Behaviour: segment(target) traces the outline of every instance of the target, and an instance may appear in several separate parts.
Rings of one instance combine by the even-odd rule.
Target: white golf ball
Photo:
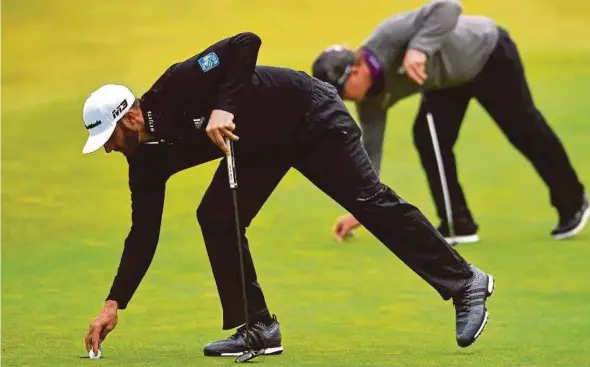
[[[89,358],[92,359],[97,359],[101,358],[101,351],[99,348],[98,353],[96,356],[93,350],[91,349],[89,352]]]

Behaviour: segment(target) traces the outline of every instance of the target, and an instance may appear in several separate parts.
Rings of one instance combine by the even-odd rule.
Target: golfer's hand
[[[210,117],[206,130],[207,133],[212,142],[218,146],[225,154],[229,154],[229,148],[225,142],[225,136],[233,141],[237,141],[239,137],[233,134],[235,127],[233,120],[234,116],[233,114],[222,110],[213,110]]]
[[[101,349],[101,346],[107,335],[116,327],[118,319],[117,311],[118,305],[116,301],[107,301],[104,306],[102,311],[94,320],[90,326],[85,338],[85,345],[88,352],[92,349],[95,354],[98,354],[98,350]]]
[[[352,230],[360,226],[360,224],[356,218],[352,214],[348,214],[338,218],[335,225],[333,230],[336,240],[340,242],[344,241],[352,235]]]
[[[408,49],[406,52],[403,63],[403,66],[409,78],[410,78],[420,85],[423,85],[427,78],[426,70],[426,66],[427,58],[426,54],[420,51],[413,49]]]

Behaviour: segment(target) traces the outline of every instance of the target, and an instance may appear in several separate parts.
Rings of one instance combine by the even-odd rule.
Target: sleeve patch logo
[[[197,60],[203,72],[207,72],[219,65],[219,59],[215,52],[211,52]]]

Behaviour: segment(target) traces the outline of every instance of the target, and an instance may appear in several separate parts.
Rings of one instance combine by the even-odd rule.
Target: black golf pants
[[[311,98],[311,107],[307,114],[301,134],[282,145],[282,149],[241,151],[236,147],[236,165],[239,188],[239,211],[242,241],[245,245],[244,256],[248,307],[250,320],[268,312],[263,293],[258,281],[251,253],[248,247],[246,229],[285,174],[292,167],[296,169],[320,189],[349,211],[390,250],[436,290],[443,299],[448,299],[458,293],[472,274],[468,264],[447,243],[416,207],[406,202],[387,186],[381,183],[360,140],[360,130],[333,88],[315,80]],[[208,189],[197,211],[198,220],[200,224],[223,309],[223,329],[229,329],[245,323],[243,309],[238,251],[231,193],[228,184],[225,158],[220,164]]]
[[[414,124],[414,138],[436,207],[439,218],[446,220],[444,199],[435,155],[426,119],[427,108],[432,113],[436,128],[453,211],[455,219],[464,218],[471,219],[471,214],[458,178],[455,158],[453,150],[469,101],[474,97],[491,116],[512,144],[517,149],[528,159],[549,189],[551,203],[562,216],[570,215],[581,207],[584,189],[577,176],[560,141],[535,105],[525,77],[525,72],[516,45],[505,30],[500,28],[499,42],[482,71],[474,81],[459,87],[429,92],[425,93],[426,104],[423,99]],[[502,174],[501,167],[497,167],[498,174]]]

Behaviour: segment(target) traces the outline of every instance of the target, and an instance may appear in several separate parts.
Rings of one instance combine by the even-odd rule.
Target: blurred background
[[[242,31],[255,31],[263,40],[258,63],[310,71],[312,60],[327,46],[340,42],[356,48],[388,15],[418,7],[426,1],[193,0],[145,1],[3,0],[2,5],[2,113],[2,364],[8,366],[85,366],[83,337],[109,290],[130,224],[129,196],[125,159],[98,153],[86,157],[80,153],[87,134],[82,124],[82,104],[91,91],[105,83],[126,84],[140,97],[170,64],[190,57],[216,41]],[[456,248],[466,258],[497,277],[497,292],[489,303],[492,318],[484,335],[472,348],[461,350],[454,343],[454,310],[365,230],[359,230],[350,242],[338,245],[330,234],[335,218],[344,211],[296,172],[291,171],[252,224],[248,233],[257,269],[271,311],[278,315],[284,336],[285,355],[259,359],[264,365],[413,366],[585,366],[590,365],[589,283],[590,229],[569,241],[555,242],[547,235],[557,220],[542,182],[475,101],[470,105],[456,149],[460,178],[480,227],[481,243]],[[234,359],[204,359],[201,348],[209,341],[230,335],[221,330],[221,311],[195,213],[217,161],[178,174],[169,181],[160,244],[154,262],[127,311],[121,311],[119,325],[104,344],[102,366],[230,365]],[[588,89],[590,84],[590,4],[581,0],[465,0],[463,13],[487,15],[509,30],[519,46],[536,102],[562,141],[582,181],[590,186],[590,121]],[[412,97],[398,104],[389,114],[381,179],[417,206],[437,225],[434,210],[410,132],[419,99]]]

